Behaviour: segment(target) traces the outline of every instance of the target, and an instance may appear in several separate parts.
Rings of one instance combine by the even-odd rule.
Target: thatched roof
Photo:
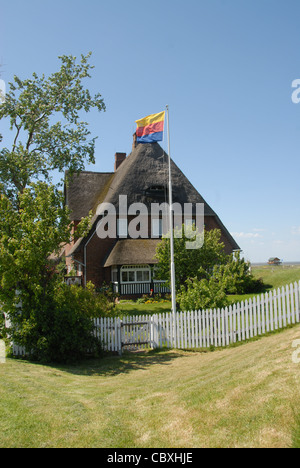
[[[115,173],[104,173],[82,172],[77,176],[73,180],[65,190],[67,203],[73,212],[72,219],[79,220],[93,210],[94,214],[92,221],[94,225],[98,218],[96,212],[97,208],[101,203],[106,202],[113,204],[118,214],[119,195],[127,195],[128,206],[137,202],[145,204],[150,211],[151,203],[157,203],[168,202],[168,156],[157,142],[149,144],[138,144],[132,152],[118,168]],[[196,203],[204,203],[204,215],[214,217],[217,223],[232,245],[232,249],[239,249],[239,247],[213,210],[194,187],[174,162],[171,162],[173,203],[192,203],[195,210]],[[79,239],[72,250],[72,254],[80,249],[83,239]],[[159,193],[159,198],[154,197]]]
[[[90,210],[96,211],[98,205],[103,202],[108,202],[113,204],[118,211],[119,195],[127,195],[128,205],[137,202],[143,203],[150,208],[151,203],[168,201],[167,191],[168,187],[168,157],[158,143],[139,144],[119,167],[115,173],[82,172],[78,175],[74,175],[72,180],[65,189],[66,202],[72,211],[72,220],[79,220],[88,214]],[[173,202],[185,203],[189,202],[194,204],[199,203],[205,203],[205,215],[215,215],[215,213],[174,162],[171,160]],[[151,198],[149,190],[152,186],[165,188],[165,200],[156,200]]]
[[[105,196],[105,190],[108,189],[109,185],[114,173],[82,172],[78,174],[74,174],[71,180],[65,186],[65,199],[67,204],[71,211],[71,219],[79,221],[83,217],[87,216],[91,210],[94,210],[97,202],[101,197],[101,193],[104,198]]]
[[[154,187],[165,187],[167,193],[168,183],[168,156],[163,150],[157,142],[150,144],[139,144],[119,167],[111,181],[111,184],[104,201],[112,203],[118,210],[119,199],[119,195],[127,195],[128,205],[138,202],[144,204],[150,208],[151,203],[159,201],[150,197],[148,188]],[[185,203],[189,202],[194,204],[199,203],[205,203],[205,215],[216,215],[213,211],[173,161],[171,162],[173,202]],[[168,202],[168,197],[166,192],[165,200],[159,200]]]
[[[117,242],[111,252],[104,265],[105,267],[109,267],[115,265],[124,265],[147,264],[152,264],[157,263],[157,259],[154,259],[155,254],[157,245],[162,241],[159,239],[122,239]]]

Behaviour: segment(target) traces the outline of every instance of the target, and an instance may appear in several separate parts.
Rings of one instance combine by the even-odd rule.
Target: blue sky
[[[217,214],[242,248],[245,257],[253,262],[266,262],[270,256],[277,256],[285,261],[300,261],[299,155],[300,135],[300,105],[292,102],[292,81],[300,78],[299,29],[300,2],[295,0],[154,0],[147,2],[132,0],[51,0],[17,0],[11,2],[0,0],[0,45],[1,79],[8,83],[13,77],[28,78],[34,73],[48,75],[59,69],[58,55],[71,54],[78,57],[92,51],[93,74],[87,85],[92,92],[101,92],[107,107],[106,113],[91,113],[86,116],[93,136],[98,136],[96,147],[96,165],[86,169],[98,171],[112,171],[115,151],[130,153],[136,120],[152,113],[160,112],[169,104],[171,156]],[[8,127],[2,122],[0,131],[4,136],[4,145],[8,138]],[[167,141],[162,145],[167,150]]]

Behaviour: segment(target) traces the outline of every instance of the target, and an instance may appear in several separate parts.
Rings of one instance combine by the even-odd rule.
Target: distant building
[[[280,259],[276,257],[271,257],[268,261],[269,264],[272,265],[280,265],[282,263]]]

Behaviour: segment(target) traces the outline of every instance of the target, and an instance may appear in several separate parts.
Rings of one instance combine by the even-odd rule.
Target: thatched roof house
[[[116,153],[115,158],[115,171],[111,173],[83,172],[73,178],[71,182],[65,186],[65,200],[71,211],[71,219],[76,223],[93,211],[92,228],[87,238],[81,238],[67,247],[66,252],[69,264],[73,261],[80,275],[84,275],[84,282],[91,280],[99,287],[104,281],[108,283],[112,281],[120,293],[132,291],[136,294],[147,292],[153,284],[151,276],[151,267],[155,262],[154,256],[159,239],[151,235],[152,226],[149,219],[149,238],[131,238],[127,231],[121,232],[121,227],[114,238],[100,238],[97,234],[97,227],[100,218],[98,208],[102,203],[107,203],[114,207],[118,216],[120,212],[120,196],[126,197],[128,207],[135,203],[141,203],[150,212],[153,203],[163,203],[168,201],[168,157],[158,143],[134,145],[132,152],[127,158],[125,153]],[[173,203],[179,203],[183,208],[185,203],[192,203],[194,217],[196,204],[204,203],[204,221],[206,229],[220,228],[222,234],[221,238],[228,253],[239,248],[237,244],[216,214],[173,161],[171,162]],[[132,287],[136,283],[144,286]],[[132,219],[128,216],[128,222]]]

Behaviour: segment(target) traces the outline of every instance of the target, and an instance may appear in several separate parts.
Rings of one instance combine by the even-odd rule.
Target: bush
[[[112,316],[115,312],[114,304],[113,299],[109,293],[105,290],[97,291],[94,285],[90,282],[88,282],[86,288],[76,285],[68,286],[68,290],[64,284],[63,286],[63,290],[68,292],[71,297],[71,300],[75,302],[81,309],[83,313],[84,313],[91,318],[96,318],[107,315]]]
[[[13,341],[29,350],[31,358],[43,362],[52,362],[67,363],[76,361],[85,357],[87,353],[97,357],[101,352],[100,344],[94,335],[94,329],[93,318],[108,314],[111,309],[106,298],[96,293],[91,284],[85,289],[75,285],[69,286],[63,283],[59,283],[54,288],[52,292],[37,306],[28,311],[25,307],[21,314],[14,314],[13,325],[11,332]]]
[[[177,300],[182,311],[206,309],[211,308],[225,307],[228,303],[225,291],[220,284],[216,282],[213,278],[208,279],[200,279],[194,278],[186,280],[186,288],[182,286],[181,290],[177,296]]]
[[[264,284],[262,279],[255,279],[251,273],[250,263],[240,257],[240,252],[235,252],[231,255],[227,255],[225,263],[214,267],[213,272],[213,276],[216,281],[220,283],[227,294],[241,294],[260,293],[265,291],[266,287]]]

